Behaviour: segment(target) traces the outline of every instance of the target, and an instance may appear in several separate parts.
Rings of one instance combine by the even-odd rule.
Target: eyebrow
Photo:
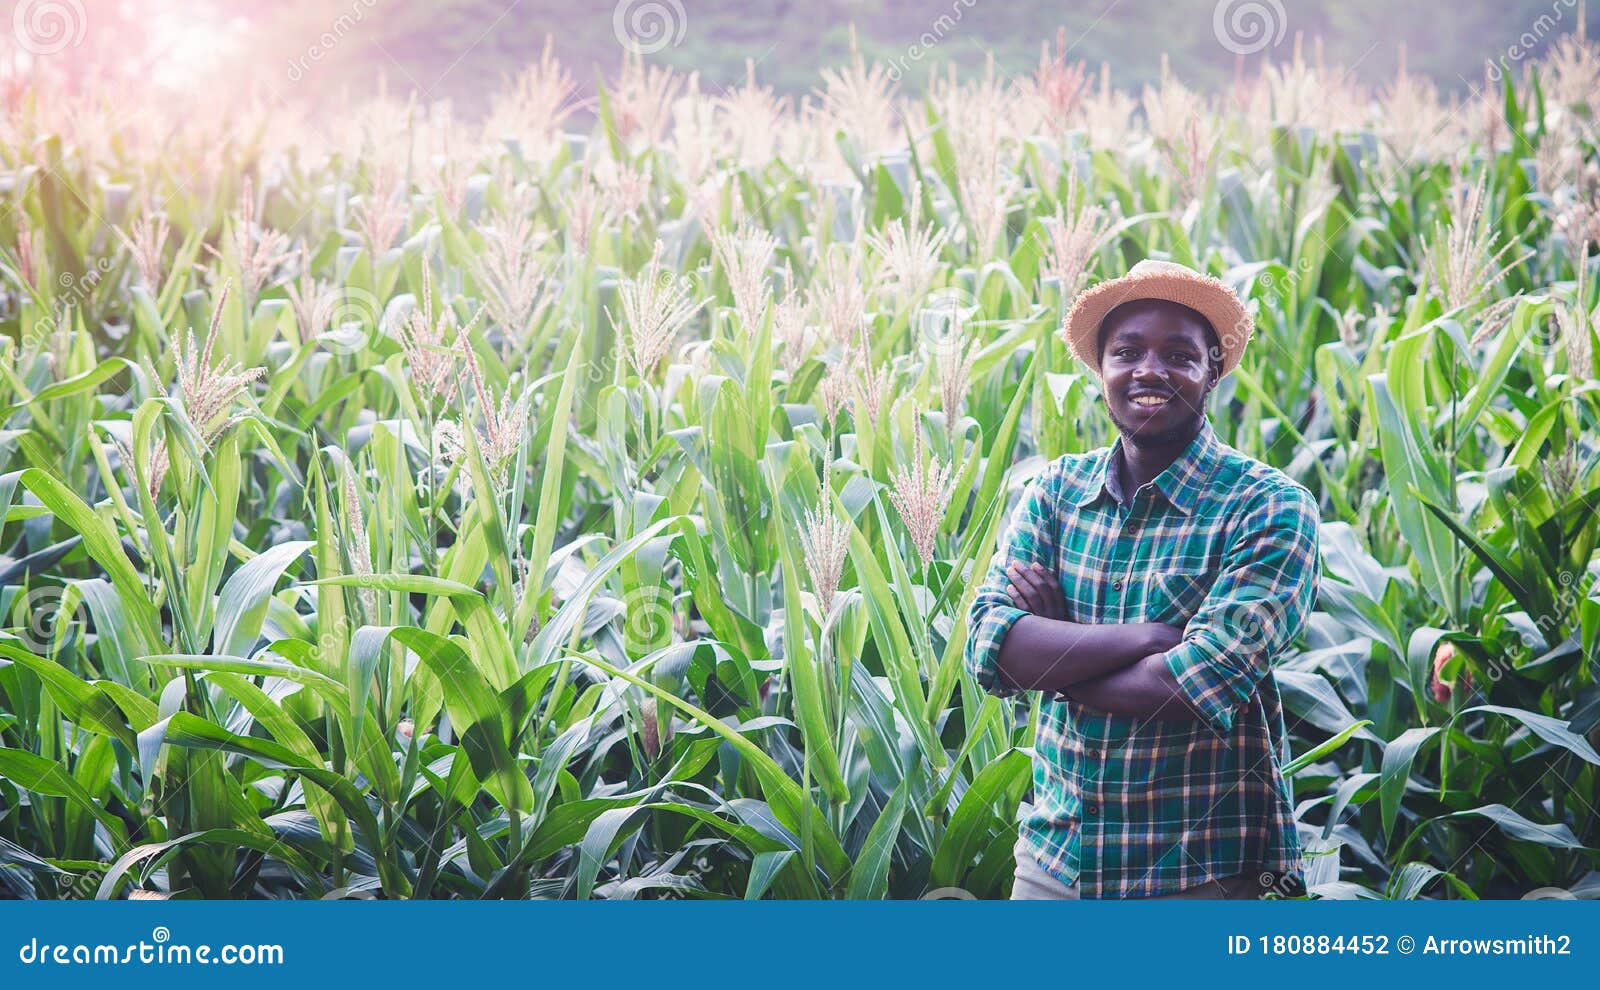
[[[1135,342],[1144,343],[1147,331],[1131,328],[1114,328],[1106,337],[1105,346],[1109,348],[1123,342]],[[1199,332],[1203,342],[1197,345],[1190,339],[1186,337],[1177,342],[1184,346],[1199,347],[1201,351],[1205,349],[1203,330]]]

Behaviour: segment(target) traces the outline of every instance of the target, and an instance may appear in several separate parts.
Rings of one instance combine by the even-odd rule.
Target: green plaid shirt
[[[1122,444],[1053,460],[1027,485],[970,611],[966,666],[985,690],[1004,697],[1020,693],[1001,681],[996,665],[1001,643],[1022,612],[1007,595],[1006,569],[1011,562],[1039,563],[1059,575],[1070,620],[1082,623],[1165,622],[1185,627],[1184,641],[1165,655],[1168,666],[1204,722],[1159,721],[1112,715],[1057,695],[1044,699],[1034,754],[1033,805],[1024,805],[1020,830],[1043,868],[1066,883],[1078,882],[1082,898],[1144,897],[1170,893],[1247,870],[1301,875],[1290,785],[1280,770],[1289,755],[1280,696],[1270,669],[1299,634],[1315,603],[1319,569],[1317,500],[1285,475],[1221,442],[1207,418],[1189,448],[1150,483],[1126,498],[1112,462]]]

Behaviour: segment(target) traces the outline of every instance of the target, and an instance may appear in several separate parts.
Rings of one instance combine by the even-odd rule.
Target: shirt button
[[[1093,816],[1097,815],[1099,809],[1097,804],[1091,803],[1085,806],[1086,815]]]
[[[1136,534],[1139,530],[1139,524],[1135,522],[1127,524],[1126,531],[1130,534]]]
[[[1123,582],[1119,580],[1115,580],[1112,585],[1113,589],[1118,591],[1122,590],[1123,586]]]

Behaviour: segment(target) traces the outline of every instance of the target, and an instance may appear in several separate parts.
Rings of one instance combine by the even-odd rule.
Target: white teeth
[[[1153,396],[1141,396],[1134,399],[1134,403],[1143,406],[1157,406],[1165,404],[1168,400],[1166,398]]]

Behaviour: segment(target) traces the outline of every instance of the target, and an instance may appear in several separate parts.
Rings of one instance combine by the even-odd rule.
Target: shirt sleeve
[[[1191,706],[1216,730],[1231,731],[1237,709],[1245,703],[1278,658],[1299,636],[1316,602],[1320,568],[1318,507],[1310,493],[1298,485],[1283,485],[1258,496],[1238,524],[1219,575],[1206,599],[1186,625],[1183,642],[1165,654],[1165,661]]]
[[[1048,568],[1055,567],[1057,530],[1056,505],[1060,484],[1062,461],[1058,459],[1049,464],[1027,485],[1002,534],[983,581],[968,612],[968,636],[964,660],[967,669],[985,691],[1001,697],[1015,696],[1022,691],[1002,680],[997,665],[1001,645],[1016,620],[1029,613],[1016,607],[1006,590],[1008,585],[1007,570],[1011,562],[1039,563]]]

